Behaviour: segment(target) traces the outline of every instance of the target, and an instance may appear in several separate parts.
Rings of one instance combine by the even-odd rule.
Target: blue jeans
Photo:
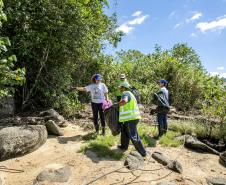
[[[131,140],[133,144],[136,149],[142,156],[146,156],[146,151],[142,143],[137,131],[137,125],[139,121],[140,120],[133,120],[129,121],[122,123],[121,128],[121,147],[124,149],[128,149],[129,143],[130,139]]]
[[[167,132],[168,127],[167,118],[167,114],[163,113],[157,113],[158,128],[159,132],[159,136],[161,136]]]

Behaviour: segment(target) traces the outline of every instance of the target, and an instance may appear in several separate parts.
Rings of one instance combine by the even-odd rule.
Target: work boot
[[[102,135],[105,136],[105,127],[103,127],[102,130]]]

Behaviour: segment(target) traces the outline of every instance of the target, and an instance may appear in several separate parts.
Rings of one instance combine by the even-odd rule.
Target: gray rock
[[[36,182],[35,183],[44,181],[51,182],[61,182],[59,183],[67,182],[69,179],[71,175],[71,171],[69,166],[60,164],[53,164],[46,167],[45,168],[36,178]]]
[[[50,120],[48,121],[47,121],[45,125],[49,134],[51,134],[59,136],[63,136],[63,132],[60,128],[54,121]]]
[[[56,122],[58,126],[62,125],[65,121],[64,117],[59,114],[58,112],[53,109],[50,109],[42,112],[40,112],[40,116],[44,117],[45,121],[52,120]]]
[[[36,125],[38,126],[30,126],[10,127],[4,128],[0,130],[0,161],[26,154],[31,152],[37,149],[45,143],[47,139],[47,132],[46,127],[41,125]]]
[[[1,97],[0,100],[0,117],[3,118],[4,118],[14,115],[15,105],[14,106],[14,101],[13,97]]]
[[[154,152],[152,155],[152,156],[156,161],[165,166],[169,164],[170,163],[170,159],[163,155],[162,153],[158,152]]]
[[[219,162],[225,167],[226,167],[226,151],[220,154]]]
[[[182,170],[182,166],[178,161],[174,160],[171,160],[162,154],[163,153],[158,152],[154,152],[152,155],[152,156],[156,161],[165,166],[167,166],[167,168],[173,171],[180,173],[182,173],[183,169]]]
[[[127,168],[133,170],[133,169],[137,169],[143,166],[144,164],[144,160],[142,156],[137,152],[136,151],[132,151],[127,157],[124,163],[125,166],[127,166]]]
[[[169,161],[171,162],[167,165],[170,170],[180,173],[184,172],[183,171],[181,164],[177,161],[173,160],[174,161]]]
[[[186,137],[185,146],[186,147],[192,149],[199,152],[205,152],[214,154],[219,155],[219,152],[208,146],[200,141],[196,138],[192,136],[191,136],[187,138]]]
[[[164,181],[166,182],[160,182],[155,185],[176,185],[176,184],[172,182],[168,182]]]
[[[207,183],[210,185],[226,185],[226,179],[219,177],[210,177],[208,178],[207,179]]]

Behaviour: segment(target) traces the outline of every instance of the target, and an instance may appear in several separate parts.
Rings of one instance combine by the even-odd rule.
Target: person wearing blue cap
[[[160,90],[157,94],[161,95],[165,101],[165,102],[167,106],[160,106],[159,104],[156,110],[157,114],[158,127],[159,133],[159,137],[160,137],[167,132],[168,127],[167,118],[167,114],[169,110],[169,107],[167,107],[169,104],[169,94],[167,88],[166,89],[168,82],[164,79],[162,79],[158,81],[158,82],[160,89]]]
[[[102,135],[105,135],[105,116],[102,107],[104,101],[107,100],[108,100],[108,90],[107,86],[103,83],[100,81],[102,81],[102,77],[100,74],[96,74],[92,76],[91,81],[92,79],[92,84],[89,85],[84,87],[77,87],[76,89],[79,91],[90,92],[91,94],[91,105],[93,114],[93,118],[94,126],[97,134],[99,132],[98,115],[99,114],[101,121],[102,131]]]

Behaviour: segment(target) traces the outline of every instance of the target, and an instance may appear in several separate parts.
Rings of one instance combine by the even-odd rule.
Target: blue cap
[[[166,85],[167,84],[169,83],[164,79],[159,80],[158,82]]]
[[[95,80],[99,80],[97,81],[102,80],[102,76],[100,74],[96,74],[95,79]]]

